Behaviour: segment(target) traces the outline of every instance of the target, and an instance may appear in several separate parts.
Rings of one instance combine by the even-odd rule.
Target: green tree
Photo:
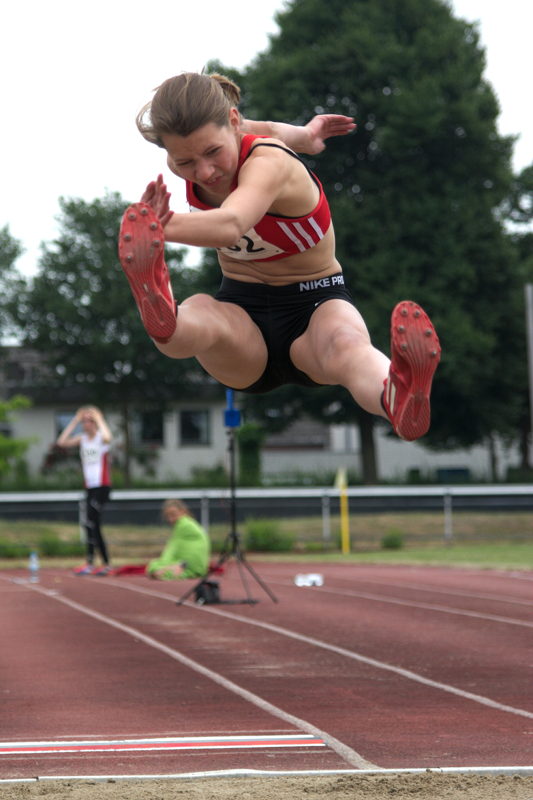
[[[23,343],[41,352],[52,369],[52,379],[64,396],[71,396],[81,401],[116,407],[121,410],[125,442],[125,475],[129,480],[129,456],[132,450],[129,440],[130,421],[133,410],[140,407],[162,409],[170,398],[195,393],[203,374],[194,359],[179,361],[165,358],[147,337],[117,257],[117,237],[121,217],[126,205],[118,193],[112,193],[90,202],[79,199],[60,199],[61,210],[59,236],[53,243],[44,246],[37,274],[9,303],[10,314],[23,330]],[[183,267],[183,250],[172,248],[166,254],[175,294],[179,299],[188,296],[195,281],[195,272]]]
[[[21,460],[31,442],[28,438],[16,439],[6,435],[0,432],[0,480],[2,480]],[[30,401],[25,396],[17,395],[6,401],[0,401],[0,423],[9,423],[15,411],[29,407]]]
[[[237,429],[236,433],[239,455],[239,483],[242,485],[256,486],[261,484],[261,446],[265,436],[264,428],[256,423],[245,423]]]
[[[533,220],[533,162],[513,178],[510,191],[507,200],[505,210],[506,217],[513,223],[519,226],[526,226],[517,230],[516,234],[518,239],[522,239],[527,240],[531,238],[531,223]]]
[[[359,128],[354,135],[330,142],[325,153],[307,161],[324,183],[333,210],[339,258],[376,345],[387,352],[390,311],[397,301],[409,296],[425,306],[434,320],[443,344],[443,359],[435,380],[432,429],[423,443],[440,448],[472,445],[498,433],[510,434],[516,427],[519,410],[513,398],[514,368],[508,361],[515,326],[509,324],[508,310],[517,294],[516,258],[497,211],[510,189],[512,138],[497,135],[498,104],[490,85],[483,79],[484,57],[476,27],[454,17],[444,0],[292,0],[277,17],[280,32],[243,75],[245,113],[254,118],[284,119],[302,122],[323,111],[354,114]],[[356,408],[348,394],[335,388],[305,393],[306,409],[324,419],[358,423],[362,436],[364,477],[369,482],[377,479],[372,430],[376,419]],[[266,401],[272,410],[281,398],[300,408],[302,392],[291,389],[272,394]],[[251,398],[247,404],[265,410],[265,398]]]
[[[514,177],[509,195],[503,209],[504,218],[509,222],[509,237],[515,252],[518,268],[518,287],[516,295],[515,313],[513,317],[515,336],[514,340],[515,348],[518,352],[514,359],[517,368],[521,369],[521,375],[516,381],[515,399],[520,408],[519,423],[521,458],[521,468],[525,470],[531,467],[529,439],[531,435],[531,422],[530,403],[528,387],[530,378],[527,368],[526,346],[527,338],[524,309],[525,285],[533,283],[533,232],[531,226],[533,219],[533,163]]]
[[[9,298],[16,295],[23,281],[15,265],[17,260],[23,252],[22,244],[12,236],[7,225],[0,229],[0,338],[12,337],[17,331],[8,308]],[[25,438],[17,439],[0,432],[0,481],[4,478],[18,466],[23,464],[22,459],[29,445],[31,440]],[[31,400],[21,395],[15,395],[8,399],[0,400],[0,423],[9,424],[14,413],[18,410],[29,407]]]
[[[13,328],[13,321],[11,315],[6,307],[10,297],[15,296],[20,285],[22,279],[14,264],[24,251],[21,243],[12,236],[7,225],[0,229],[0,337],[5,337],[15,332]]]

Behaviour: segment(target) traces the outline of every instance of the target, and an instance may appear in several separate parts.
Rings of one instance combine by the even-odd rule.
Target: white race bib
[[[245,234],[241,238],[235,246],[229,247],[217,248],[218,252],[239,260],[253,260],[257,259],[262,260],[278,255],[283,254],[283,250],[275,245],[262,239],[253,227]]]

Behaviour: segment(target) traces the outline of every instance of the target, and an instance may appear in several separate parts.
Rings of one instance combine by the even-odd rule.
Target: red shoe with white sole
[[[429,318],[420,306],[411,301],[402,301],[394,308],[391,319],[391,364],[388,378],[384,381],[383,406],[397,435],[404,440],[411,441],[418,439],[428,431],[430,423],[430,394],[433,376],[440,360],[441,349],[438,337]]]
[[[176,328],[177,313],[167,266],[164,260],[164,234],[160,223],[151,206],[144,203],[136,203],[128,208],[122,218],[119,240],[119,257],[122,268],[128,280],[138,308],[144,327],[151,338],[162,343],[168,342]]]
[[[93,575],[95,568],[90,564],[87,563],[75,568],[73,571],[76,575],[80,576]]]

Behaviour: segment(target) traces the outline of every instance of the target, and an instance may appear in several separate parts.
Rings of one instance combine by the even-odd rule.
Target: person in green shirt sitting
[[[208,570],[210,551],[210,543],[207,533],[199,523],[194,519],[185,503],[177,499],[168,499],[163,505],[162,513],[166,521],[173,526],[172,534],[166,544],[160,557],[150,561],[146,568],[146,574],[151,578],[163,580],[171,580],[204,577]]]

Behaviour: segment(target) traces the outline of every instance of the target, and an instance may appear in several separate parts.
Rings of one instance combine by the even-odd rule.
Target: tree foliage
[[[161,409],[170,398],[191,396],[204,375],[194,359],[178,361],[166,358],[158,351],[145,332],[125,277],[118,262],[117,241],[120,219],[127,204],[114,192],[91,202],[78,199],[60,199],[60,231],[57,240],[44,246],[37,275],[26,283],[9,302],[10,312],[23,331],[23,343],[41,352],[52,370],[52,381],[62,392],[62,396],[76,398],[80,401],[118,407],[122,411],[125,437],[128,432],[128,420],[136,407]],[[176,297],[188,297],[195,282],[195,271],[183,268],[183,249],[168,249],[166,255]]]
[[[147,337],[117,256],[117,239],[120,220],[126,204],[118,194],[110,194],[103,198],[88,202],[78,199],[61,199],[60,235],[51,245],[44,245],[37,276],[28,281],[24,292],[10,303],[11,314],[23,328],[23,343],[43,352],[54,368],[56,379],[61,386],[83,386],[96,403],[115,403],[127,400],[156,401],[170,397],[192,372],[196,374],[193,359],[177,362],[164,358]],[[189,270],[182,268],[183,250],[168,250],[166,256],[177,297],[188,295],[194,279]]]
[[[256,423],[245,423],[236,430],[236,437],[238,446],[239,458],[239,483],[244,486],[248,485],[255,486],[260,485],[261,481],[261,448],[265,435],[264,428]]]
[[[12,236],[7,225],[0,229],[0,337],[6,337],[14,334],[16,329],[11,316],[7,307],[9,298],[16,294],[23,281],[15,266],[17,260],[23,252],[22,244]],[[4,426],[8,426],[14,414],[18,410],[24,409],[30,406],[30,399],[21,395],[15,395],[6,400],[0,400],[0,466],[0,480],[6,476],[18,464],[22,464],[22,459],[32,440],[25,438],[14,438],[3,431]]]
[[[519,372],[509,360],[509,352],[525,357],[517,338],[520,329],[516,253],[506,235],[498,209],[510,192],[512,138],[499,136],[496,125],[499,109],[493,90],[483,77],[484,57],[476,26],[455,18],[443,0],[294,0],[276,17],[281,30],[243,76],[245,113],[252,118],[283,119],[300,123],[323,111],[352,114],[359,125],[354,135],[329,142],[325,153],[307,161],[323,182],[332,207],[338,255],[355,298],[377,346],[388,353],[390,311],[397,301],[409,297],[421,303],[434,319],[443,347],[443,357],[434,386],[433,425],[424,443],[438,447],[469,446],[496,432],[510,435],[515,430],[519,409],[512,392]],[[305,394],[306,408],[322,418],[368,425],[368,417],[357,409],[347,393],[329,389]],[[247,402],[263,412],[285,401],[285,406],[302,407],[301,391],[289,387],[264,398],[252,398]]]
[[[9,298],[16,295],[22,279],[16,268],[16,261],[24,251],[21,243],[15,238],[11,234],[7,225],[0,229],[0,337],[5,337],[15,332],[13,326],[13,321],[10,313],[7,307]]]
[[[0,432],[0,480],[8,474],[18,462],[20,462],[31,442],[29,438],[21,438],[17,439]],[[14,412],[21,409],[28,408],[30,404],[28,398],[17,394],[6,401],[0,401],[0,423],[4,424],[10,422]]]
[[[524,348],[528,337],[524,312],[523,313],[525,293],[523,289],[525,285],[533,283],[533,233],[531,225],[533,218],[533,163],[514,177],[509,195],[503,209],[505,218],[510,222],[510,238],[515,254],[517,263],[519,290],[516,297],[516,304],[512,312],[515,317],[512,328],[516,333],[514,340],[509,341],[509,353],[514,364],[513,374],[520,373],[515,379],[513,402],[519,406],[519,435],[522,457],[520,466],[524,469],[530,466],[529,459],[531,428],[531,419],[530,400],[528,388],[531,377],[528,372]]]

